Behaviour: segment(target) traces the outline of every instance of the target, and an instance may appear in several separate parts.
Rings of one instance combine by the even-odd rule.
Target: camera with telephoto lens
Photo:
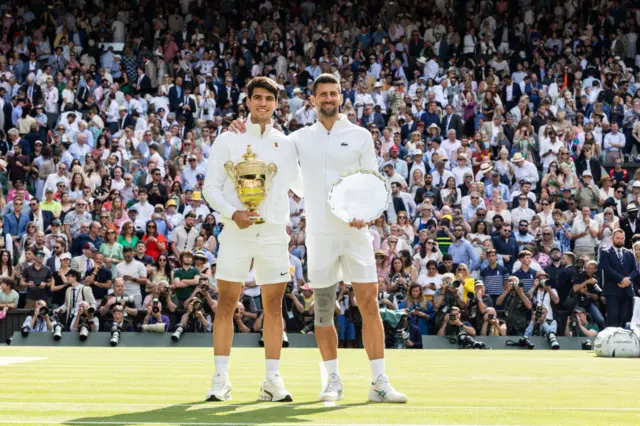
[[[30,332],[30,327],[28,326],[23,326],[21,330],[22,337],[24,338],[28,337],[28,336]]]
[[[152,310],[153,314],[158,314],[160,311],[160,303],[158,298],[154,298],[152,301]]]
[[[459,288],[461,285],[461,281],[459,280],[455,280],[454,282],[453,280],[452,286],[455,288]]]
[[[578,319],[576,315],[572,315],[571,318],[570,327],[572,332],[575,333],[577,332],[578,326]]]
[[[468,292],[467,294],[467,298],[470,304],[475,302],[475,294],[471,292]]]
[[[174,333],[172,334],[171,339],[174,342],[178,342],[184,332],[184,328],[182,325],[178,325],[176,328]]]
[[[38,314],[43,317],[48,316],[49,310],[47,306],[42,306],[40,309]]]
[[[555,333],[549,333],[547,337],[548,337],[548,341],[551,348],[551,349],[556,350],[560,349],[560,346]]]
[[[63,328],[61,324],[61,320],[55,312],[52,318],[53,322],[53,327],[52,331],[53,333],[53,337],[55,341],[59,341],[61,339],[62,335],[62,330]]]
[[[549,280],[547,279],[540,279],[539,282],[539,287],[542,287],[543,289],[549,286]]]
[[[289,284],[288,282],[285,288],[285,294],[291,294],[293,291],[293,283],[290,282]]]
[[[83,342],[87,340],[90,329],[90,325],[88,315],[84,313],[80,315],[78,326],[79,340]]]
[[[535,348],[535,344],[532,342],[530,340],[527,336],[525,336],[518,340],[518,342],[519,346],[523,347],[527,347],[529,349],[533,349]]]
[[[544,306],[540,304],[539,303],[536,307],[535,312],[535,316],[536,320],[538,320],[543,316],[544,312]]]
[[[207,107],[203,108],[203,113],[204,115],[208,115],[209,113],[209,109],[210,108]]]
[[[495,319],[495,315],[491,314],[488,314],[488,320],[493,320]]]
[[[457,319],[456,315],[454,314],[450,314],[449,317],[449,321],[456,321]]]
[[[457,342],[459,346],[463,349],[487,349],[485,342],[479,342],[474,339],[470,336],[463,330],[458,333],[457,338]]]
[[[114,323],[111,328],[110,333],[111,331],[110,345],[113,347],[117,346],[119,342],[122,330],[120,326],[118,324]]]
[[[116,296],[116,304],[127,305],[125,304],[131,303],[135,303],[135,301],[134,296]]]

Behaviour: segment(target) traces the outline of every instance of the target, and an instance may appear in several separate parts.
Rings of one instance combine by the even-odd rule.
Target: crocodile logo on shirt
[[[277,148],[279,147],[278,142],[275,142],[274,140],[274,147]]]
[[[348,144],[347,142],[343,142],[342,141],[341,146],[345,147],[349,145]]]

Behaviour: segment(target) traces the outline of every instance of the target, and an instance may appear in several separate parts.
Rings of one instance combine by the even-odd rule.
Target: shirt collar
[[[246,121],[246,127],[249,133],[254,136],[259,137],[268,137],[273,129],[273,121],[271,120],[265,127],[264,133],[261,133],[261,128],[259,124],[253,123],[251,119],[251,114]]]

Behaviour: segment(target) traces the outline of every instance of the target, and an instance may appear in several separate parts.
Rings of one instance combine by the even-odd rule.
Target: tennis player
[[[294,143],[281,132],[273,128],[271,118],[277,105],[279,88],[273,80],[265,77],[255,77],[248,85],[247,105],[250,112],[244,134],[225,133],[219,136],[211,148],[203,192],[210,205],[221,214],[224,227],[219,237],[220,246],[216,273],[219,295],[213,330],[215,371],[210,389],[205,398],[209,401],[219,401],[230,400],[232,387],[228,377],[228,366],[234,331],[234,313],[243,288],[243,284],[253,258],[256,283],[261,286],[264,315],[263,332],[266,363],[266,378],[261,387],[260,400],[292,402],[292,396],[286,389],[279,373],[279,365],[283,333],[282,302],[286,284],[290,277],[288,248],[289,238],[285,229],[289,219],[288,189],[301,195],[301,178]],[[229,160],[235,165],[243,160],[249,144],[259,160],[277,165],[277,171],[272,180],[267,182],[267,195],[256,213],[249,212],[239,199],[234,182],[227,175],[224,164]],[[251,218],[259,215],[266,221],[262,224],[254,224]]]
[[[348,224],[339,219],[332,213],[327,200],[333,184],[344,174],[362,169],[374,170],[378,168],[372,137],[367,130],[349,122],[345,116],[339,114],[339,107],[342,103],[341,87],[337,78],[331,74],[322,74],[313,82],[313,94],[310,99],[316,109],[318,121],[289,135],[296,146],[305,187],[306,229],[306,239],[309,281],[315,295],[315,335],[329,377],[325,388],[318,398],[324,401],[335,401],[343,399],[343,387],[337,360],[338,339],[333,320],[337,282],[342,281],[351,282],[355,293],[355,299],[363,319],[363,342],[370,361],[372,377],[369,395],[369,401],[400,403],[407,402],[407,397],[391,386],[385,373],[384,346],[384,333],[377,302],[378,290],[376,268],[371,236],[364,221],[356,220]],[[244,126],[242,121],[236,119],[231,126],[233,131],[244,132]]]

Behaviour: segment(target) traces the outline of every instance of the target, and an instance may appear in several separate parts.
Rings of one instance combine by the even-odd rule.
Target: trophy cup
[[[233,161],[227,161],[224,165],[226,173],[234,183],[239,199],[243,204],[247,206],[249,212],[256,212],[259,206],[265,200],[268,190],[268,180],[271,180],[277,171],[277,165],[273,163],[267,164],[264,161],[257,159],[257,155],[253,152],[249,144],[246,152],[242,157],[245,159],[234,166]],[[265,222],[263,217],[258,216],[253,216],[249,218],[257,224],[261,224]]]

